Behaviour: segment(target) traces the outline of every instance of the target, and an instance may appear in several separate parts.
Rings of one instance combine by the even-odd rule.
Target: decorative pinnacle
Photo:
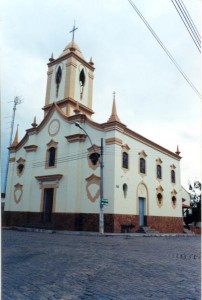
[[[92,58],[91,56],[89,64],[93,66],[94,64],[93,60],[92,62]]]
[[[116,106],[115,93],[114,91],[113,93],[113,101],[112,112],[110,118],[109,117],[108,122],[113,122],[115,121],[120,122],[120,120],[117,114]]]
[[[180,153],[179,148],[177,144],[177,149],[175,153],[179,156],[181,152]]]
[[[32,128],[36,128],[38,124],[36,122],[36,117],[35,115],[33,123],[31,125],[34,127]]]
[[[53,53],[52,53],[50,58],[49,59],[50,63],[51,62],[55,60],[53,56]]]

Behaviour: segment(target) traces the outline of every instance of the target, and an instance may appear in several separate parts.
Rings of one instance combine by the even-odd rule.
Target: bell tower
[[[62,109],[64,113],[68,116],[74,115],[77,111],[86,114],[89,118],[93,114],[92,107],[93,81],[94,75],[93,76],[94,68],[92,58],[87,62],[82,53],[79,47],[74,40],[74,33],[76,29],[74,25],[72,31],[72,40],[65,48],[60,56],[56,59],[53,58],[53,53],[49,61],[48,65],[46,95],[44,110],[46,115],[53,102],[56,102],[58,106]]]

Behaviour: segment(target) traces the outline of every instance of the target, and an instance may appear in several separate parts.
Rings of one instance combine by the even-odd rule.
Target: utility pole
[[[100,208],[99,225],[99,231],[102,235],[104,232],[104,207],[103,203],[104,197],[104,187],[103,180],[104,182],[103,170],[104,166],[103,159],[103,138],[101,138],[101,147],[100,164]]]
[[[11,123],[11,129],[9,143],[9,147],[11,146],[12,142],[13,131],[14,127],[15,115],[16,110],[16,106],[22,103],[22,99],[20,97],[16,96],[14,99],[13,111]],[[3,188],[4,193],[6,193],[6,189],[8,173],[9,158],[10,154],[8,149],[7,161],[6,164],[6,169],[4,185],[4,190]]]
[[[107,200],[104,200],[104,188],[103,190],[104,185],[103,182],[104,184],[103,167],[104,169],[103,156],[103,138],[101,138],[101,144],[100,159],[98,156],[98,160],[100,165],[100,193],[99,218],[99,233],[102,234],[104,233],[104,202]],[[82,131],[84,131],[88,138],[95,153],[96,153],[96,151],[94,147],[90,137],[84,128],[77,122],[75,122],[75,126],[79,127]]]

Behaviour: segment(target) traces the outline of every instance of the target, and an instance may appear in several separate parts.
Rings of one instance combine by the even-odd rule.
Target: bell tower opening
[[[55,77],[56,83],[56,97],[58,97],[58,93],[59,87],[61,81],[62,75],[62,70],[60,66],[59,66],[56,73],[56,79]]]
[[[80,73],[79,79],[80,83],[80,97],[82,100],[83,93],[85,82],[85,75],[83,67]]]

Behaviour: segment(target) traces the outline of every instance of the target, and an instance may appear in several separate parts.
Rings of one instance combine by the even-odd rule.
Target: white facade
[[[82,230],[95,230],[94,223],[98,218],[100,203],[100,169],[99,160],[95,165],[89,156],[96,151],[100,154],[100,142],[102,137],[104,142],[104,198],[108,199],[109,205],[104,208],[107,231],[121,231],[121,224],[134,223],[137,229],[140,224],[140,214],[147,218],[148,225],[164,232],[170,231],[177,232],[181,231],[182,217],[182,193],[180,179],[180,160],[179,151],[173,153],[136,133],[120,122],[116,112],[115,97],[112,110],[112,114],[107,123],[99,124],[92,121],[92,100],[93,62],[87,63],[77,45],[73,41],[65,49],[58,59],[50,59],[48,74],[46,97],[44,109],[45,113],[43,122],[38,125],[34,121],[33,128],[27,130],[25,137],[18,144],[17,135],[10,149],[10,158],[8,180],[6,192],[5,221],[6,225],[43,221],[46,199],[51,198],[51,213],[51,217],[48,222],[53,220],[56,228],[76,229],[78,224]],[[94,147],[92,147],[84,131],[75,126],[75,121],[79,123],[88,134],[93,142]],[[140,173],[140,158],[144,163],[145,171]],[[123,166],[124,152],[127,157],[127,166]],[[157,164],[161,172],[161,178],[157,178]],[[63,221],[63,225],[59,224],[58,218]],[[140,213],[140,205],[144,211]],[[72,224],[73,217],[76,225]],[[87,224],[86,217],[91,224]],[[59,66],[62,73],[58,72]]]

